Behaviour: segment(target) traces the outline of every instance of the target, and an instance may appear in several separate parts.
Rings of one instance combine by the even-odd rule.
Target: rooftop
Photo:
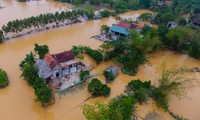
[[[112,31],[120,33],[125,35],[129,35],[128,29],[115,25],[111,25],[113,26],[109,29]]]
[[[52,55],[54,59],[60,63],[66,62],[74,59],[74,56],[72,52],[70,51],[66,51],[64,52]]]
[[[129,23],[125,21],[120,21],[119,25],[118,23],[117,26],[122,27],[128,29],[129,28],[130,29],[134,29],[138,26],[137,25],[136,23]]]
[[[113,75],[116,76],[119,72],[118,68],[114,66],[108,66],[110,67],[106,68],[106,71],[112,71]]]
[[[63,64],[69,61],[73,61],[75,59],[73,53],[70,51],[66,51],[61,53],[51,55],[50,53],[49,55],[49,53],[45,55],[44,60],[49,67],[53,70],[54,69],[58,66],[60,66],[65,65]]]
[[[53,71],[52,73],[50,66],[49,68],[48,64],[43,60],[40,59],[36,61],[35,65],[39,70],[38,76],[39,75],[41,77],[46,79],[47,78],[51,77],[53,75]]]
[[[47,53],[44,58],[44,60],[48,66],[52,69],[56,68],[56,66],[59,66],[59,63],[55,60],[51,54]]]
[[[120,21],[119,25],[118,23],[117,26],[125,28],[130,28],[131,26],[131,24],[127,22],[123,21]]]

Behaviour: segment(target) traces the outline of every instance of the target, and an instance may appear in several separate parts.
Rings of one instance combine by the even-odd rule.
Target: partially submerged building
[[[66,51],[61,53],[55,54],[49,54],[49,53],[45,55],[44,59],[41,59],[37,60],[35,64],[38,69],[39,69],[39,73],[38,73],[40,77],[45,79],[48,80],[55,79],[53,78],[65,77],[65,76],[77,71],[78,71],[78,66],[80,63],[80,61],[76,60],[72,52],[70,51]]]
[[[110,28],[110,31],[112,35],[112,39],[115,40],[119,37],[122,36],[120,37],[124,37],[128,38],[129,36],[129,31],[135,29],[139,29],[142,27],[138,25],[141,25],[136,23],[132,22],[134,23],[129,23],[125,21],[121,21],[117,24],[113,24]]]
[[[109,71],[111,71],[115,77],[119,72],[119,69],[115,66],[110,66],[108,67],[107,67],[105,71],[111,72]]]

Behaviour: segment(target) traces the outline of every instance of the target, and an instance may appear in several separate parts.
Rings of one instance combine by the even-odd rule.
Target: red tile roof
[[[130,28],[131,26],[131,24],[124,21],[120,21],[120,23],[116,25],[124,28]]]
[[[164,2],[166,3],[164,4],[171,5],[172,3],[172,1],[168,0]]]
[[[52,55],[48,53],[48,54],[45,55],[44,59],[48,66],[52,69],[53,69],[57,66],[59,66],[59,63],[54,59]]]
[[[130,29],[134,29],[137,28],[138,24],[136,23],[132,23],[130,27]]]
[[[52,55],[57,62],[60,63],[66,62],[71,60],[75,59],[73,53],[70,51],[66,51],[64,52]]]

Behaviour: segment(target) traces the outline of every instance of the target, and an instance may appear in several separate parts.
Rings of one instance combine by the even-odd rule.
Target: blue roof
[[[120,33],[125,35],[129,35],[128,29],[115,25],[111,25],[113,26],[109,29],[112,31]]]

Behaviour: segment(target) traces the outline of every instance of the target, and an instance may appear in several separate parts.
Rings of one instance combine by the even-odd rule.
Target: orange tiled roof
[[[138,26],[140,29],[144,28],[144,23],[139,23]]]
[[[51,69],[55,69],[56,66],[59,66],[59,63],[54,59],[52,55],[48,53],[48,54],[45,55],[44,59],[47,64]]]
[[[120,23],[116,25],[124,28],[130,28],[131,26],[131,24],[124,21],[120,21]]]

